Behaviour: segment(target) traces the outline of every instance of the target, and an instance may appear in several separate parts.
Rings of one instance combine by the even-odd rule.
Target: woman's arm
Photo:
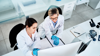
[[[33,56],[32,53],[32,51],[30,51],[28,46],[26,45],[25,40],[22,36],[18,35],[17,34],[17,38],[18,48],[27,56]]]

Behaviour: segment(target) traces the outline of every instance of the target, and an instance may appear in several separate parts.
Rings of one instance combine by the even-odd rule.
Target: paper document
[[[76,27],[71,30],[70,31],[75,37],[79,37],[81,35],[85,33],[84,29],[83,29],[80,27]]]

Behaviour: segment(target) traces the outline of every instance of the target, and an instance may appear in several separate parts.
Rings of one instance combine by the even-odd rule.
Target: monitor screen
[[[67,44],[62,46],[58,46],[51,48],[40,50],[38,52],[38,56],[75,56],[76,55],[79,48],[82,42],[74,42],[76,43]]]

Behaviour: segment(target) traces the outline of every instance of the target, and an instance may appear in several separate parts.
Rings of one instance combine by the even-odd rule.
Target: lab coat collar
[[[58,24],[59,26],[59,20],[60,22],[59,17],[60,19],[59,15],[57,21],[58,21],[55,27],[54,27],[51,19],[50,18],[49,16],[50,21],[50,25],[51,25],[53,29],[57,28]]]
[[[54,27],[51,19],[49,17],[50,21],[49,21],[52,28],[54,29]]]
[[[25,27],[24,30],[26,42],[27,45],[30,46],[33,44],[33,39],[34,41],[33,37],[34,38],[32,34],[32,40],[28,34],[27,35],[26,29]]]
[[[59,21],[59,15],[58,17],[58,21],[55,27],[56,29],[58,27],[59,23],[60,19]]]

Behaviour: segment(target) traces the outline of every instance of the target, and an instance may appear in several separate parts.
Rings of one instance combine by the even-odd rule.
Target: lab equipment
[[[100,22],[97,23],[99,24],[95,27],[99,28],[100,26]]]
[[[97,40],[93,37],[97,36],[97,32],[94,30],[90,30],[89,32],[91,33],[89,33],[91,37],[93,40],[94,41],[95,41]]]
[[[100,34],[98,37],[98,41],[100,41]]]
[[[77,42],[69,44],[68,44],[61,46],[59,46],[51,48],[40,50],[38,52],[38,56],[75,56],[76,55],[79,48],[82,42]]]
[[[92,18],[90,22],[89,22],[91,27],[95,27],[95,24]]]

